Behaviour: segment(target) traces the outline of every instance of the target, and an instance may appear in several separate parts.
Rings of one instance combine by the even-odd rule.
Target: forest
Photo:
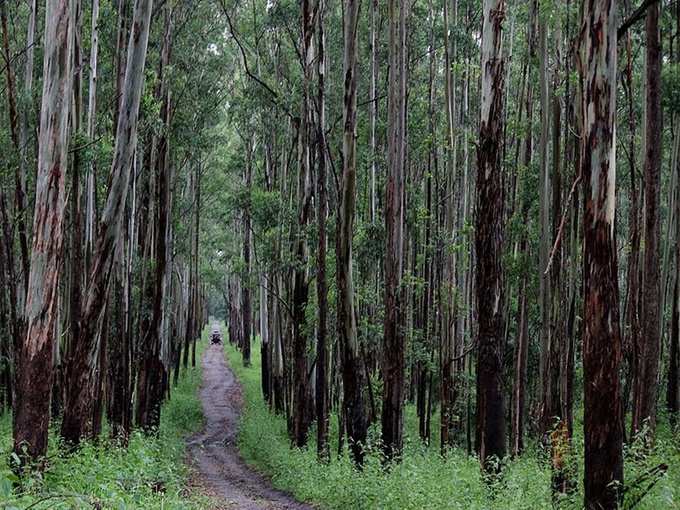
[[[0,509],[535,509],[549,509],[680,509],[680,2],[655,0],[0,0],[0,496]]]

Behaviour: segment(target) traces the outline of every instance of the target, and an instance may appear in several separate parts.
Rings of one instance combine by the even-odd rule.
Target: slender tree
[[[320,462],[328,462],[330,458],[329,437],[329,353],[327,337],[327,323],[328,291],[326,277],[326,251],[327,247],[326,228],[327,211],[326,170],[327,152],[325,131],[326,127],[325,70],[326,63],[324,21],[326,9],[325,0],[319,0],[317,36],[318,40],[317,79],[318,95],[318,107],[317,142],[318,146],[317,201],[318,240],[317,263],[317,290],[318,312],[317,347],[316,390],[317,446],[317,454]]]
[[[120,112],[118,116],[114,154],[111,170],[109,191],[100,221],[93,261],[85,293],[78,336],[73,341],[74,356],[89,360],[92,344],[96,339],[101,316],[105,306],[114,264],[116,247],[121,232],[137,137],[137,127],[147,51],[152,5],[152,0],[136,0],[128,48],[127,63]],[[91,397],[92,386],[91,373],[88,364],[81,364],[81,370],[73,374],[69,383],[78,394],[72,397],[73,406],[65,409],[64,420],[72,424],[69,440],[74,443],[79,442],[91,417],[84,407]]]
[[[387,164],[388,168],[386,187],[385,220],[386,233],[385,260],[385,308],[383,354],[383,375],[384,387],[381,425],[383,446],[386,458],[400,457],[403,446],[403,417],[405,374],[405,339],[404,332],[405,320],[403,307],[405,302],[401,285],[403,266],[404,238],[403,226],[406,144],[406,35],[407,3],[402,0],[390,0],[388,4],[389,30],[389,56],[390,70],[388,90]]]
[[[642,329],[645,334],[638,337],[640,358],[638,362],[634,395],[634,403],[631,426],[633,435],[641,430],[646,422],[652,435],[656,425],[656,415],[659,367],[661,312],[661,289],[659,256],[660,242],[659,193],[662,137],[658,135],[662,130],[661,120],[661,48],[659,28],[659,7],[658,2],[648,8],[645,20],[646,44],[646,112],[644,174],[644,256],[642,300]]]
[[[364,368],[361,361],[354,302],[354,289],[352,259],[352,248],[356,203],[356,141],[358,36],[359,0],[346,0],[344,22],[344,59],[343,158],[343,170],[339,205],[336,255],[338,298],[337,323],[342,356],[343,403],[350,449],[355,462],[360,466],[363,461],[363,449],[366,439],[367,425],[364,407],[363,392],[365,377]]]

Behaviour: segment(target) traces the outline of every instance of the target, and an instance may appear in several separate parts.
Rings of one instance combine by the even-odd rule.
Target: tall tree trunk
[[[584,248],[585,332],[583,346],[584,388],[585,497],[584,506],[588,509],[617,509],[620,501],[620,489],[623,479],[622,439],[623,435],[619,373],[622,346],[619,328],[619,302],[615,237],[615,183],[616,173],[615,150],[616,70],[617,51],[615,2],[609,0],[584,4],[581,56],[581,169],[584,186]]]
[[[89,80],[87,126],[87,135],[90,140],[94,140],[96,129],[96,118],[98,74],[99,30],[99,0],[92,0],[91,25],[91,39],[90,60],[89,65],[90,71]],[[85,198],[86,202],[85,209],[85,244],[86,262],[88,269],[91,261],[94,240],[96,196],[95,191],[95,165],[93,161],[89,166],[86,178]]]
[[[346,0],[344,20],[344,56],[343,75],[344,79],[343,138],[343,171],[341,185],[339,206],[336,256],[338,299],[337,321],[340,347],[342,354],[343,404],[347,424],[347,433],[353,460],[360,466],[363,462],[363,449],[366,439],[367,425],[364,406],[363,389],[365,382],[364,366],[361,360],[354,303],[354,291],[352,261],[352,246],[356,205],[356,133],[358,30],[359,0]]]
[[[628,101],[627,115],[629,136],[629,150],[630,200],[628,220],[629,236],[629,250],[626,280],[626,298],[623,347],[624,363],[624,375],[625,379],[623,395],[622,412],[625,417],[628,405],[630,393],[637,394],[637,368],[639,356],[640,340],[640,312],[639,285],[640,273],[639,269],[640,251],[640,227],[638,189],[638,173],[636,169],[636,121],[633,91],[633,60],[631,34],[627,31],[626,42],[626,50],[627,60],[624,84]],[[633,407],[635,402],[633,398]]]
[[[315,56],[313,39],[315,14],[311,0],[303,0],[301,12],[302,36],[303,92],[300,120],[300,135],[298,141],[298,165],[299,169],[298,182],[298,234],[294,244],[295,268],[293,278],[293,377],[294,405],[292,439],[296,446],[301,447],[305,445],[311,420],[310,411],[311,396],[309,381],[307,353],[308,349],[308,336],[306,332],[306,310],[310,281],[307,265],[309,253],[305,231],[312,214],[311,146],[312,122],[311,81]]]
[[[116,139],[110,179],[109,192],[100,223],[92,265],[89,276],[81,318],[78,337],[73,339],[75,356],[90,360],[90,354],[93,344],[96,340],[100,323],[100,318],[105,306],[115,258],[115,250],[121,230],[137,137],[137,122],[143,82],[152,6],[152,0],[136,0],[132,28],[129,40],[125,82],[116,132]],[[65,409],[64,420],[76,424],[72,428],[77,431],[70,436],[71,442],[78,443],[84,430],[84,425],[91,415],[83,412],[83,406],[91,396],[91,371],[88,366],[69,381],[77,392],[72,398],[76,404],[70,409]]]
[[[502,379],[503,375],[503,322],[502,311],[503,273],[501,264],[503,227],[501,215],[497,212],[503,210],[502,176],[501,162],[503,133],[503,98],[505,67],[502,51],[502,25],[505,13],[505,0],[484,0],[481,55],[482,87],[479,144],[477,150],[477,212],[475,236],[476,264],[476,294],[478,322],[477,349],[476,448],[483,467],[492,471],[496,465],[494,459],[502,459],[505,454],[505,414]]]
[[[245,269],[245,273],[243,285],[243,341],[242,345],[243,363],[247,368],[251,363],[251,340],[252,318],[251,293],[251,220],[250,204],[252,187],[252,163],[254,147],[254,134],[250,134],[246,142],[247,148],[245,171],[245,188],[248,195],[248,204],[245,209],[243,221],[244,225],[244,233],[243,254]]]
[[[70,240],[68,264],[69,270],[69,331],[70,341],[66,344],[63,367],[64,397],[64,417],[62,421],[60,434],[67,444],[77,443],[82,434],[91,434],[92,394],[88,399],[79,402],[79,374],[89,369],[92,353],[79,352],[77,340],[79,333],[82,298],[83,276],[85,271],[82,247],[83,242],[81,198],[81,175],[82,157],[79,150],[75,150],[72,159],[70,201]],[[74,133],[81,133],[82,89],[81,81],[82,53],[80,45],[82,8],[79,0],[76,0],[72,20],[74,35],[73,68],[78,71],[74,71],[72,126]]]
[[[654,4],[648,8],[645,20],[646,40],[646,113],[644,179],[645,224],[644,233],[644,262],[642,314],[642,329],[644,333],[644,343],[641,343],[641,359],[637,366],[638,372],[631,435],[638,433],[646,422],[652,435],[655,431],[660,348],[661,300],[659,261],[660,231],[659,208],[659,186],[661,159],[662,130],[661,111],[661,53],[659,27],[659,4]]]
[[[386,233],[385,262],[385,309],[383,355],[383,377],[384,387],[381,425],[384,455],[388,459],[400,456],[403,448],[403,415],[405,374],[404,357],[405,353],[404,322],[404,301],[401,283],[403,266],[403,219],[406,143],[406,32],[407,4],[402,0],[390,0],[388,4],[389,22],[389,56],[390,70],[388,96],[388,173],[386,187],[385,221]]]
[[[138,426],[147,431],[156,431],[160,423],[161,406],[164,396],[164,383],[167,378],[167,361],[164,346],[166,336],[163,329],[167,284],[167,276],[169,261],[169,246],[171,210],[170,195],[170,149],[168,135],[171,129],[170,98],[170,90],[166,76],[170,63],[172,39],[171,9],[167,4],[164,9],[165,13],[165,25],[159,73],[159,85],[156,96],[162,101],[160,116],[164,127],[157,144],[158,154],[155,163],[155,201],[157,205],[155,209],[155,258],[153,280],[153,294],[152,315],[149,327],[141,341],[140,352],[140,365],[137,381],[137,394],[138,398],[136,421]]]
[[[33,228],[33,238],[26,309],[27,331],[18,353],[17,388],[13,435],[15,452],[23,461],[35,461],[46,454],[50,411],[49,407],[52,382],[52,362],[62,242],[62,226],[64,215],[64,196],[68,143],[68,124],[72,86],[71,65],[72,40],[71,36],[70,5],[67,0],[47,3],[44,43],[43,86],[36,191],[36,209]]]
[[[326,279],[326,251],[327,247],[326,230],[327,208],[326,177],[326,142],[325,131],[326,127],[325,118],[325,67],[326,63],[324,23],[325,11],[325,0],[319,0],[318,11],[318,60],[317,64],[319,117],[317,128],[318,160],[317,189],[317,212],[318,234],[317,269],[317,291],[318,313],[317,341],[316,388],[317,450],[317,455],[320,462],[330,462],[329,433],[329,391],[328,384],[329,362],[327,335],[327,323],[328,291]]]
[[[549,212],[550,202],[550,178],[548,170],[549,97],[548,71],[547,26],[547,16],[539,14],[538,30],[539,48],[539,83],[541,115],[539,148],[540,156],[539,191],[540,213],[539,271],[540,285],[539,291],[540,325],[540,345],[539,382],[538,388],[541,399],[540,426],[541,433],[545,434],[551,426],[552,416],[551,388],[552,370],[550,359],[551,331],[550,326],[550,279],[544,272],[547,266],[550,248],[550,216]]]
[[[524,449],[524,431],[526,423],[526,403],[528,358],[529,346],[528,297],[527,276],[523,275],[518,286],[519,295],[517,336],[514,360],[514,376],[511,403],[511,451],[514,456],[521,454]],[[537,1],[532,1],[531,11],[527,33],[528,54],[526,88],[524,96],[524,105],[527,127],[523,145],[522,164],[524,168],[530,168],[533,155],[533,96],[534,88],[530,63],[535,56],[535,49],[536,35],[535,22],[538,11]],[[527,254],[527,234],[523,232],[517,247],[520,254]],[[522,202],[522,218],[525,225],[528,221],[529,203],[526,197]],[[519,142],[515,150],[520,151]],[[525,179],[523,186],[527,187]]]

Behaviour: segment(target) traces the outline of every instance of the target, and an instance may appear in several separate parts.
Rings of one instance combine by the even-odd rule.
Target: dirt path
[[[241,388],[232,371],[226,362],[222,345],[211,345],[206,350],[202,358],[203,378],[200,395],[206,421],[204,430],[190,439],[188,446],[191,459],[199,474],[198,484],[204,486],[211,495],[215,496],[224,508],[244,510],[276,509],[311,510],[312,507],[295,501],[291,496],[274,489],[266,478],[248,468],[240,457],[236,445],[238,421],[243,402]]]

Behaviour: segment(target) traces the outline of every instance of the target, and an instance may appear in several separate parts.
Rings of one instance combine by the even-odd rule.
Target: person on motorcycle
[[[212,332],[211,343],[214,344],[220,344],[221,342],[221,333],[218,331],[220,330],[215,330]]]

